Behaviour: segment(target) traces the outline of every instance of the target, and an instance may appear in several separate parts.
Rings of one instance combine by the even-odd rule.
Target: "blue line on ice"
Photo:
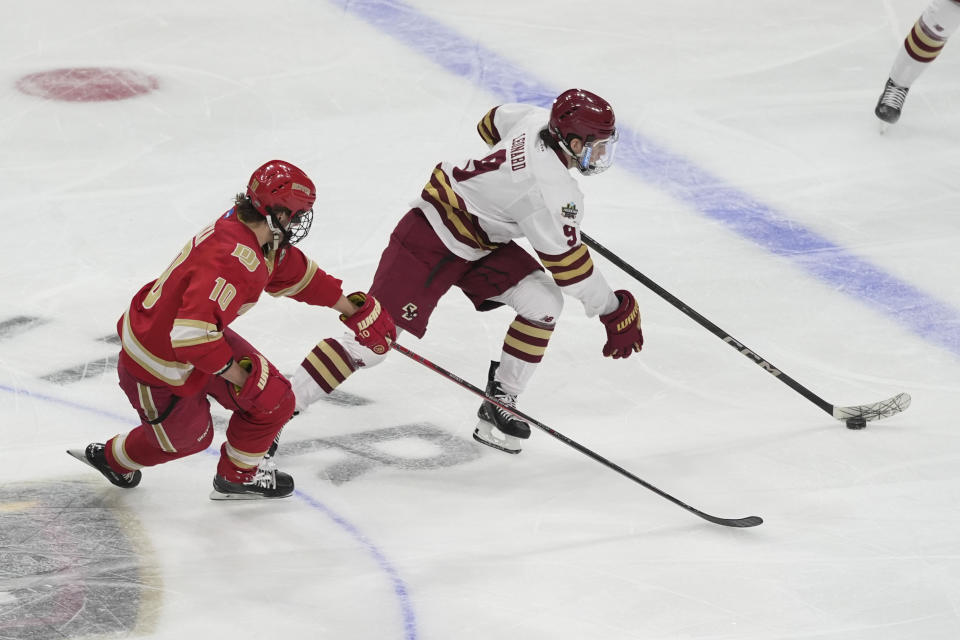
[[[416,620],[407,586],[397,571],[380,550],[361,532],[351,523],[322,503],[298,490],[294,493],[312,507],[322,512],[348,533],[368,551],[374,558],[383,572],[387,574],[391,581],[394,593],[400,604],[403,618],[403,624],[406,640],[415,640],[417,637]]]
[[[296,490],[294,495],[313,509],[322,513],[347,533],[368,553],[372,556],[381,570],[388,576],[394,593],[400,604],[406,640],[413,640],[417,639],[416,620],[407,586],[399,573],[377,546],[352,523],[309,494]],[[106,411],[80,403],[45,394],[32,392],[21,388],[16,388],[0,384],[0,391],[82,411],[107,418],[113,421],[125,423],[132,429],[130,416]],[[206,450],[209,455],[219,456],[219,449],[211,447]]]
[[[618,147],[618,164],[644,180],[774,254],[788,259],[827,285],[890,317],[917,336],[960,356],[960,311],[881,269],[775,210],[635,131],[621,125],[621,141]],[[512,61],[480,44],[475,38],[462,34],[399,0],[329,0],[332,4],[361,19],[453,74],[471,81],[503,102],[524,102],[548,106],[557,93],[569,87],[550,87]],[[623,248],[609,246],[613,251],[622,252]],[[631,256],[620,254],[629,261]]]

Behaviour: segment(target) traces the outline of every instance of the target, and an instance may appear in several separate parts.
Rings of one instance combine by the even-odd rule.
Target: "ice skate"
[[[113,484],[119,487],[128,489],[136,487],[140,482],[142,475],[139,470],[127,473],[120,473],[113,470],[108,464],[105,453],[105,445],[101,443],[90,443],[85,450],[73,449],[68,449],[67,453],[88,465],[96,469]]]
[[[896,84],[890,79],[888,79],[883,92],[878,101],[875,110],[875,116],[881,120],[881,131],[885,131],[888,126],[895,123],[899,120],[905,99],[910,88],[900,86]]]
[[[475,440],[490,447],[512,454],[518,454],[522,449],[522,442],[530,437],[530,428],[528,424],[504,409],[488,401],[484,401],[478,411],[478,422],[473,435]],[[512,408],[516,408],[516,396],[504,392],[499,382],[494,380],[494,376],[499,363],[491,362],[486,390],[487,395],[493,397],[504,405]]]
[[[290,496],[294,490],[294,480],[289,474],[279,471],[272,464],[259,466],[252,480],[245,483],[231,482],[219,475],[215,476],[213,480],[213,490],[210,494],[210,500],[249,500],[271,498],[282,498]]]

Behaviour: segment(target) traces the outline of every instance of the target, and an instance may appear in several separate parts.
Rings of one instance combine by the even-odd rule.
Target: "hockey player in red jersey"
[[[235,197],[235,206],[187,242],[160,277],[141,288],[117,324],[122,345],[118,365],[119,383],[142,422],[128,433],[68,453],[96,468],[115,485],[130,489],[141,482],[141,468],[168,462],[206,449],[212,442],[213,432],[208,395],[232,412],[213,483],[212,499],[288,497],[294,490],[292,476],[260,462],[282,426],[292,415],[296,404],[289,381],[266,358],[228,326],[255,304],[262,292],[339,310],[341,320],[356,333],[356,341],[372,354],[385,354],[396,334],[393,321],[374,296],[357,292],[344,297],[339,279],[325,273],[295,245],[310,230],[316,193],[314,184],[304,172],[290,163],[274,159],[258,168],[251,176],[246,192]]]
[[[881,130],[899,120],[909,89],[933,60],[940,55],[948,39],[960,25],[960,0],[932,0],[920,16],[906,37],[895,58],[883,91],[875,107],[875,114],[881,121]]]
[[[643,345],[637,301],[627,290],[613,291],[594,264],[578,233],[583,216],[583,196],[570,170],[586,175],[598,174],[612,164],[617,136],[614,111],[606,100],[588,91],[573,88],[558,95],[550,110],[523,104],[501,104],[484,115],[476,130],[489,148],[487,156],[437,164],[422,192],[397,225],[381,258],[370,291],[392,315],[399,328],[422,338],[437,302],[451,286],[458,286],[481,312],[507,304],[517,312],[504,337],[500,361],[491,363],[486,392],[513,408],[544,355],[567,294],[581,301],[588,316],[599,316],[607,335],[602,355],[626,359]],[[333,390],[358,368],[376,365],[383,357],[363,349],[351,335],[320,341],[291,379],[300,409]],[[480,407],[474,439],[508,453],[518,453],[531,432],[528,424],[486,400]],[[536,251],[539,261],[513,241],[524,237]]]

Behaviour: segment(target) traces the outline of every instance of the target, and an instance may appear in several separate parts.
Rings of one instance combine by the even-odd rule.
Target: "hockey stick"
[[[846,406],[835,406],[817,395],[736,339],[643,274],[585,233],[581,233],[582,240],[587,246],[601,254],[618,267],[647,287],[759,366],[833,417],[845,423],[849,429],[863,429],[868,421],[892,416],[907,409],[911,402],[911,396],[906,393],[900,393],[888,399],[868,405]]]
[[[764,521],[758,516],[728,519],[707,514],[681,501],[580,444],[518,410],[502,403],[479,388],[397,343],[393,341],[392,348],[504,410],[533,425],[562,442],[653,492],[705,520],[720,525],[738,528],[756,527]]]

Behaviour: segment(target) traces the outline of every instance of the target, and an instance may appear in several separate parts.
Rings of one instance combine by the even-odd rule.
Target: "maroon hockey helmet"
[[[610,104],[603,98],[591,92],[580,89],[570,89],[560,94],[555,100],[551,108],[548,127],[550,132],[566,153],[577,160],[577,167],[583,173],[588,175],[604,171],[612,164],[614,144],[618,138],[615,123],[615,114]],[[574,138],[580,139],[585,148],[578,154],[574,153],[569,146]]]
[[[314,183],[302,170],[290,163],[280,160],[271,160],[255,170],[249,180],[246,193],[255,209],[266,218],[268,223],[274,231],[275,237],[279,234],[275,245],[279,245],[282,240],[294,244],[306,236],[312,224],[313,213],[312,208],[316,198],[316,191]],[[281,208],[291,212],[291,222],[283,229],[275,217]]]

